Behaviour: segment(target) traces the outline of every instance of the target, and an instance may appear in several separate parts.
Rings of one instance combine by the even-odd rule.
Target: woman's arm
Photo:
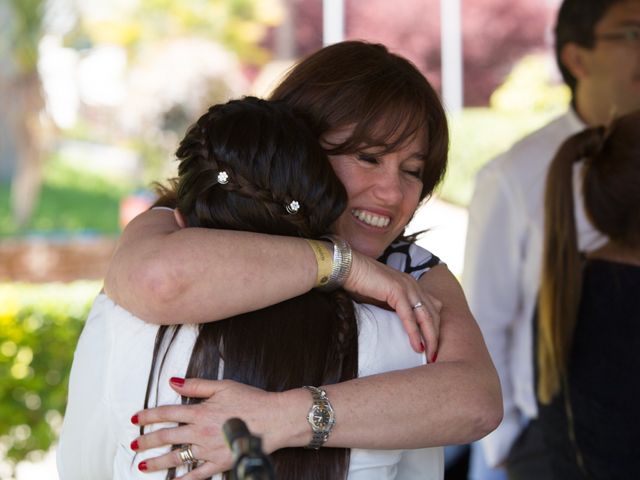
[[[436,362],[420,367],[362,378],[324,387],[335,409],[337,422],[328,441],[327,446],[388,449],[423,447],[471,442],[482,437],[497,427],[502,417],[502,403],[498,378],[477,326],[469,311],[460,286],[445,266],[437,266],[419,280],[424,293],[448,299],[441,312],[440,348]],[[186,380],[184,386],[172,385],[180,394],[208,398],[202,404],[194,406],[166,406],[139,412],[137,419],[142,425],[166,421],[185,422],[186,426],[158,431],[138,438],[139,448],[145,449],[170,443],[193,443],[196,457],[207,461],[204,472],[227,468],[230,457],[219,429],[226,419],[236,416],[244,419],[252,431],[261,435],[268,451],[290,446],[305,446],[311,439],[311,430],[305,419],[312,400],[306,390],[296,389],[281,393],[269,393],[230,381]],[[149,469],[163,469],[179,463],[176,453],[146,461]]]
[[[315,256],[303,239],[244,232],[179,227],[169,210],[150,210],[137,217],[127,226],[120,239],[109,266],[105,280],[105,291],[110,298],[143,320],[158,324],[199,323],[220,319],[265,307],[307,292],[314,286],[316,271]]]
[[[469,311],[459,284],[445,266],[441,265],[432,269],[421,278],[420,284],[425,291],[439,298],[446,298],[441,314],[440,347],[436,362],[422,367],[357,379],[337,385],[326,386],[326,391],[336,411],[338,420],[327,445],[364,448],[414,448],[470,442],[482,437],[497,427],[502,417],[502,404],[499,381],[479,330]],[[308,392],[290,391],[282,396],[291,395],[292,408],[306,416],[309,406]],[[296,438],[295,446],[305,445],[310,436],[309,426],[295,421],[298,430],[290,432],[290,438]]]
[[[137,217],[126,228],[113,255],[105,280],[105,293],[115,302],[145,321],[161,324],[200,323],[217,320],[266,307],[302,294],[314,287],[318,265],[312,250],[304,239],[235,231],[179,227],[169,210],[151,210]],[[440,303],[423,292],[415,279],[354,251],[351,272],[345,286],[348,291],[375,302],[389,305],[401,319],[414,350],[421,351],[421,343],[426,343],[427,353],[431,356],[437,351]],[[426,307],[414,310],[410,307],[421,300]]]

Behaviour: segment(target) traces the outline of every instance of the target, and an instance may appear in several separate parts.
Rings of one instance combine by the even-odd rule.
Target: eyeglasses
[[[623,42],[630,46],[636,47],[640,47],[640,27],[628,27],[618,32],[604,33],[595,35],[596,40],[603,40]]]

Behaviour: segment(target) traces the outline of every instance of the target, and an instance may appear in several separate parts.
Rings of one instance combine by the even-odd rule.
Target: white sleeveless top
[[[151,364],[153,347],[158,327],[144,322],[112,302],[106,295],[100,294],[95,301],[76,348],[69,386],[69,398],[57,455],[57,464],[61,480],[142,479],[165,479],[166,472],[141,473],[137,468],[139,461],[168,452],[168,446],[135,454],[130,448],[131,441],[139,435],[139,428],[129,422],[132,414],[142,409]],[[370,305],[355,304],[359,328],[359,377],[426,364],[425,355],[412,351],[401,323],[395,313]],[[441,480],[444,476],[443,448],[411,450],[385,450],[351,449],[348,480],[385,480],[389,479],[418,480]],[[180,330],[169,351],[159,378],[158,398],[151,398],[150,405],[179,404],[181,398],[169,386],[169,377],[184,377],[198,330],[194,325],[185,325]],[[433,259],[427,251],[412,245],[411,260],[419,253],[419,257]],[[404,271],[406,260],[397,255],[394,267]]]

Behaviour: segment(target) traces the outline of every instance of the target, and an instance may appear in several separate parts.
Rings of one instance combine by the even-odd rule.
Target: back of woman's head
[[[283,102],[271,102],[249,97],[212,107],[190,128],[177,151],[179,177],[173,181],[174,191],[167,191],[161,203],[178,207],[188,226],[249,231],[269,234],[314,237],[327,233],[346,206],[346,191],[334,172],[317,138],[302,118]],[[306,385],[324,385],[354,378],[358,374],[357,325],[352,301],[342,289],[329,293],[313,290],[305,294],[259,310],[200,325],[199,333],[193,348],[186,376],[217,379],[221,369],[224,377],[272,391],[281,391]],[[349,450],[332,448],[318,451],[303,449],[282,449],[272,455],[278,479],[325,479],[344,478],[348,469]],[[181,327],[160,327],[154,351],[153,374],[172,343]],[[152,384],[150,376],[145,407],[149,401]],[[168,478],[175,478],[173,470],[168,472]],[[186,403],[200,400],[183,399]]]
[[[308,56],[295,66],[272,94],[271,99],[281,100],[309,114],[319,138],[329,132],[346,127],[354,127],[353,134],[341,144],[331,147],[329,154],[354,153],[364,146],[380,146],[391,152],[417,138],[425,151],[422,198],[429,196],[445,174],[448,146],[448,130],[446,116],[437,94],[426,79],[413,64],[404,58],[389,52],[383,45],[356,41],[346,41],[326,47]]]
[[[607,128],[602,127],[590,128],[571,137],[563,143],[553,160],[548,173],[545,197],[544,253],[539,304],[539,322],[538,361],[540,374],[538,388],[539,399],[547,404],[559,390],[566,377],[568,361],[579,307],[582,285],[582,261],[577,239],[573,185],[573,169],[577,161],[584,160],[582,186],[582,193],[586,212],[593,225],[613,242],[621,246],[637,248],[640,244],[640,110],[618,118]]]
[[[300,115],[293,113],[291,107],[280,102],[270,102],[250,97],[211,107],[188,131],[176,153],[179,162],[176,196],[177,206],[189,226],[250,231],[274,234],[316,237],[327,232],[346,206],[346,192],[333,171],[317,139]],[[226,175],[226,180],[218,175]]]
[[[613,241],[619,244],[634,247],[640,245],[640,110],[616,119],[604,134],[601,147],[591,156],[586,161],[583,184],[583,192],[586,211],[593,225]]]

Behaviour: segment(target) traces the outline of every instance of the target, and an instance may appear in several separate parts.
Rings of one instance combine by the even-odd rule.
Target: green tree
[[[130,6],[124,6],[118,11],[114,10],[110,18],[91,19],[84,16],[79,23],[80,31],[77,38],[88,39],[94,44],[107,43],[122,45],[128,48],[132,54],[143,44],[174,37],[197,36],[218,42],[231,51],[235,52],[243,62],[260,65],[269,60],[269,51],[260,45],[269,27],[276,25],[282,20],[282,7],[281,0],[141,0]]]

